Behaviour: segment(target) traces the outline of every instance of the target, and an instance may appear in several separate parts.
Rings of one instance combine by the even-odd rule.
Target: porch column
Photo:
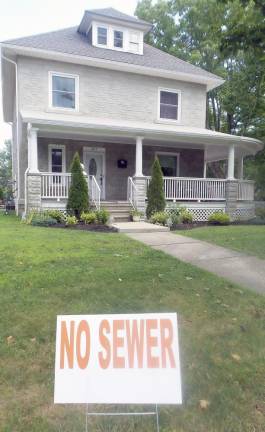
[[[204,161],[204,166],[203,177],[206,178],[207,176],[207,161]]]
[[[28,168],[25,174],[25,212],[28,213],[32,210],[41,210],[41,175],[38,169],[38,160],[37,137],[37,133],[38,129],[31,127],[33,126],[29,123],[27,128],[28,142]]]
[[[238,179],[243,180],[244,176],[244,157],[245,156],[241,155],[238,161]]]
[[[229,146],[228,157],[228,164],[227,179],[233,180],[234,178],[234,174],[235,156],[235,149],[234,144],[232,144]]]
[[[29,173],[37,173],[39,172],[38,167],[38,159],[37,138],[37,133],[38,129],[37,128],[33,128],[31,124],[29,122],[27,132],[28,130],[28,169]]]
[[[143,163],[142,147],[143,145],[143,137],[137,137],[136,140],[136,151],[135,170],[135,177],[142,177],[143,175],[142,169]]]

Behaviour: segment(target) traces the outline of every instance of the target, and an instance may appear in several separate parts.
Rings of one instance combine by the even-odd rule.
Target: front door
[[[90,176],[94,176],[95,177],[97,182],[101,189],[101,198],[105,200],[105,150],[103,149],[90,149],[86,148],[88,149],[84,149],[84,165],[86,173]]]

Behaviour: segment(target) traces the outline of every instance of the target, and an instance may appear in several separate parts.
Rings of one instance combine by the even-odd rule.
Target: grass
[[[161,407],[161,432],[265,432],[265,389],[264,385],[265,367],[265,298],[247,291],[220,278],[147,247],[119,234],[100,234],[32,227],[21,224],[15,217],[0,215],[0,303],[1,307],[0,330],[0,431],[5,432],[53,432],[57,431],[74,432],[84,430],[84,407],[74,406],[53,406],[53,395],[55,328],[57,314],[88,314],[178,311],[180,323],[180,345],[183,383],[184,403],[182,407]],[[123,421],[116,426],[110,420],[91,423],[89,431],[109,431],[144,432],[156,430],[151,419]],[[207,409],[200,409],[199,400],[207,400],[210,404]]]
[[[254,255],[265,260],[265,225],[256,226],[248,225],[233,225],[235,226],[204,227],[186,231],[181,231],[181,234],[194,238],[212,243],[245,253],[249,255]]]

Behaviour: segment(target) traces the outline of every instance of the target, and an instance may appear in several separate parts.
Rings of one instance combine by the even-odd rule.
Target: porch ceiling
[[[138,136],[143,136],[145,145],[163,145],[180,147],[180,145],[184,147],[206,149],[206,160],[210,161],[226,159],[229,145],[234,144],[235,146],[236,155],[242,155],[244,156],[254,154],[263,148],[263,144],[261,141],[246,137],[225,134],[205,129],[199,128],[170,125],[158,123],[149,123],[126,121],[119,121],[108,119],[101,119],[69,114],[26,112],[20,112],[24,123],[31,123],[39,129],[39,136],[45,136],[53,138],[59,138],[79,139],[91,141],[112,142],[120,143],[135,144],[135,138]]]

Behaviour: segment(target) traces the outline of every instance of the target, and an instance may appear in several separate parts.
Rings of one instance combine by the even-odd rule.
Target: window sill
[[[180,120],[164,119],[157,119],[156,118],[155,123],[161,124],[176,125],[180,125],[181,123],[181,121]]]
[[[66,113],[80,115],[80,111],[76,109],[65,108],[53,107],[48,107],[46,110],[47,113],[60,113],[58,114]]]

